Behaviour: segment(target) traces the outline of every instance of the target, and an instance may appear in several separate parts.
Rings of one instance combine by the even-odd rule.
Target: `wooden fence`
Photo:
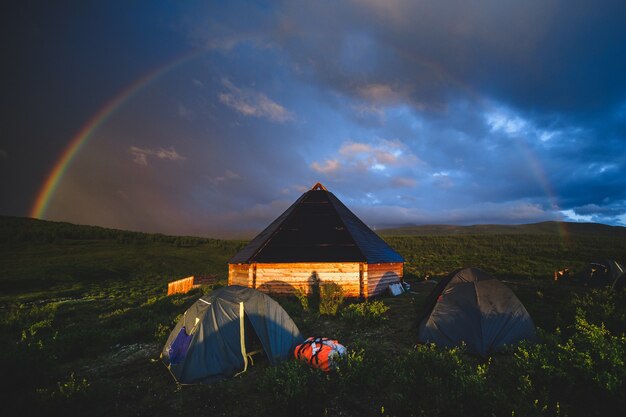
[[[167,295],[170,295],[189,292],[191,289],[199,287],[201,285],[211,285],[217,282],[218,278],[216,275],[208,275],[204,276],[192,276],[184,278],[174,281],[168,283],[168,290]]]

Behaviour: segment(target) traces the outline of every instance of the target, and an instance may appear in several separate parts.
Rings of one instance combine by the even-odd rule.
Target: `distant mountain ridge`
[[[0,242],[5,242],[18,240],[25,241],[41,240],[50,241],[57,239],[109,239],[165,241],[183,240],[195,243],[224,240],[244,241],[248,239],[215,239],[197,236],[167,235],[159,233],[149,233],[62,222],[42,220],[24,217],[0,216]],[[479,235],[547,235],[598,236],[626,237],[626,227],[605,225],[596,223],[584,223],[548,221],[538,223],[515,225],[481,224],[468,226],[448,225],[427,225],[398,227],[383,229],[377,229],[376,233],[383,237],[402,236],[456,236]]]
[[[547,221],[538,223],[514,225],[484,224],[466,226],[450,225],[433,225],[411,226],[400,227],[377,230],[377,233],[383,236],[443,236],[466,235],[559,235],[563,234],[578,236],[582,235],[587,236],[626,236],[626,227],[605,225],[606,224],[567,222]]]

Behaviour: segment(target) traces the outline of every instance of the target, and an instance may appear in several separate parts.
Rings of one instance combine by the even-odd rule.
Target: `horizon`
[[[565,229],[559,228],[556,232],[561,234],[565,232],[566,236],[569,232],[567,225],[592,225],[613,228],[626,228],[626,226],[618,225],[608,225],[603,223],[587,222],[577,222],[553,220],[530,223],[500,224],[493,223],[461,224],[412,224],[383,226],[379,227],[368,225],[375,233],[386,232],[393,230],[400,230],[404,229],[438,227],[442,228],[446,227],[455,228],[469,228],[485,226],[496,227],[504,226],[509,227],[530,226],[542,224],[553,224],[566,227]],[[95,224],[74,223],[66,221],[50,220],[40,219],[31,217],[0,215],[0,218],[8,218],[23,219],[56,223],[66,223],[74,226],[87,227],[94,227],[134,233],[158,234],[175,237],[187,237],[207,239],[226,240],[251,240],[265,229],[269,224],[260,229],[247,232],[232,236],[203,235],[187,234],[171,234],[154,231],[112,228]]]
[[[626,226],[626,68],[626,4],[597,5],[591,1],[572,9],[567,1],[484,4],[391,1],[382,3],[352,0],[345,2],[178,3],[124,2],[52,5],[42,1],[11,5],[3,20],[9,61],[3,68],[3,139],[0,143],[0,214],[170,235],[245,236],[264,229],[314,183],[321,182],[375,231],[400,225],[514,225],[556,221]]]

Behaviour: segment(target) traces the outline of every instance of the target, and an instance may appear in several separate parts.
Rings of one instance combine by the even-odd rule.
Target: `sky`
[[[3,7],[2,26],[0,173],[0,213],[150,232],[221,237],[248,237],[261,230],[319,180],[372,228],[427,224],[516,224],[555,220],[626,224],[626,1],[475,1],[350,0],[342,1],[66,1],[23,1]]]

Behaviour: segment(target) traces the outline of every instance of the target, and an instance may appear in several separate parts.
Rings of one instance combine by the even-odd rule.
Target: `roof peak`
[[[322,182],[318,182],[310,189],[313,190],[318,190],[329,191],[320,183]]]

